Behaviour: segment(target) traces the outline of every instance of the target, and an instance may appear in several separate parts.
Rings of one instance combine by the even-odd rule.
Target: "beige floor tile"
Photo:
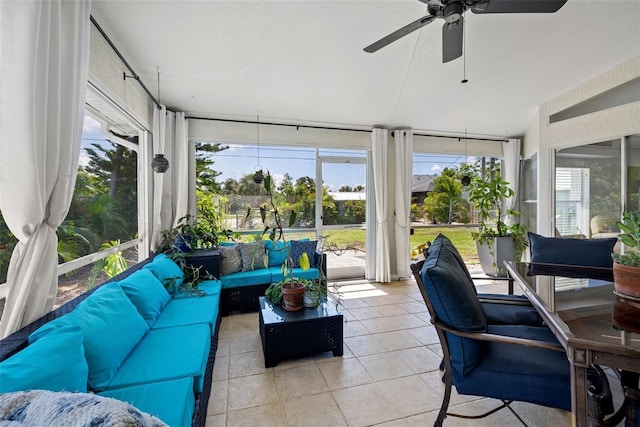
[[[305,396],[300,398],[284,400],[284,409],[288,426],[321,427],[329,426],[334,427],[348,426],[337,404],[330,393],[322,393],[309,396]]]
[[[320,364],[318,366],[325,380],[327,385],[330,390],[335,390],[369,383],[373,381],[372,377],[368,373],[357,358],[336,358],[329,362]]]
[[[275,378],[273,373],[263,374],[233,378],[228,381],[228,405],[229,411],[232,411],[262,405],[269,403],[278,404],[279,398]]]
[[[376,334],[376,337],[384,344],[387,349],[391,351],[404,349],[416,347],[422,347],[421,343],[415,338],[406,330],[400,330],[396,331],[388,332]]]
[[[367,356],[363,356],[358,358],[360,362],[371,377],[376,381],[378,381],[407,376],[414,374],[413,370],[403,360],[399,360],[397,352],[387,352]]]
[[[365,301],[369,306],[373,307],[381,305],[387,305],[393,303],[389,299],[385,292],[381,292],[384,294],[382,295],[375,295],[369,298],[366,298]]]
[[[296,398],[320,393],[329,391],[327,385],[320,371],[319,367],[315,364],[311,364],[303,366],[294,367],[284,370],[279,370],[276,374],[276,382],[280,397],[283,401],[287,399]]]
[[[226,427],[279,427],[286,426],[286,420],[282,406],[279,402],[275,402],[254,407],[230,411],[227,415],[227,420]]]
[[[416,301],[408,303],[403,303],[402,306],[408,313],[424,313],[428,312],[428,311],[424,302],[420,301]]]
[[[422,345],[439,344],[439,340],[437,332],[434,326],[427,326],[409,329],[407,331],[410,335],[417,339]]]
[[[257,313],[249,313],[245,314],[235,314],[227,317],[230,319],[230,333],[232,337],[237,337],[247,335],[252,335],[259,330],[259,322]]]
[[[215,415],[207,416],[206,421],[205,427],[225,427],[226,425],[226,414],[218,414],[220,415]]]
[[[259,333],[255,333],[236,337],[232,340],[230,347],[230,354],[232,355],[249,352],[262,351],[262,346],[261,339]]]
[[[522,419],[531,427],[538,427],[555,426],[557,427],[572,426],[572,417],[570,412],[558,409],[545,407],[522,402],[514,402],[510,405]],[[624,422],[620,424],[624,426]]]
[[[425,326],[425,321],[412,314],[386,317],[361,320],[362,324],[372,333],[389,332],[389,331],[400,330]]]
[[[357,320],[375,319],[376,318],[381,317],[381,313],[375,307],[371,307],[367,306],[368,307],[354,308],[349,309],[350,316],[348,318],[352,317]]]
[[[369,332],[362,323],[356,320],[350,320],[343,323],[343,337],[349,337],[369,334]]]
[[[229,366],[230,356],[221,356],[217,354],[216,355],[215,361],[213,369],[213,381],[218,381],[225,380],[229,378]]]
[[[464,426],[483,427],[508,427],[521,426],[520,421],[506,408],[484,418],[478,419],[467,419],[450,416],[447,416],[443,424],[448,427],[460,427]],[[450,405],[449,412],[468,415],[478,415],[488,411],[500,405],[501,402],[493,399],[480,399],[471,402],[467,402],[459,405]],[[430,412],[412,417],[408,420],[415,425],[433,425],[437,417],[438,410]],[[553,423],[544,427],[557,427]]]
[[[357,357],[361,356],[374,354],[384,352],[388,350],[386,346],[373,334],[360,336],[350,337],[343,338],[344,345],[348,348],[353,355]]]
[[[340,305],[346,309],[351,310],[349,309],[357,308],[368,307],[368,304],[363,300],[359,298],[349,298],[345,291],[342,291],[344,294],[342,299],[341,300]]]
[[[218,343],[218,345],[216,351],[216,357],[218,357],[229,356],[230,352],[230,348],[232,340],[230,336],[226,338],[219,338]]]
[[[428,348],[421,346],[413,348],[400,350],[396,351],[394,356],[400,361],[409,367],[415,374],[433,371],[438,369],[442,358],[441,356],[433,352]]]
[[[378,383],[385,394],[394,405],[396,410],[401,417],[406,417],[437,409],[440,407],[440,395],[431,387],[418,376],[413,375],[407,377],[395,378]]]
[[[385,394],[378,384],[369,384],[333,391],[332,394],[349,426],[354,427],[374,425],[400,418],[394,404]]]
[[[229,378],[233,378],[258,374],[264,374],[267,370],[264,365],[264,356],[262,351],[256,351],[247,353],[237,354],[230,356],[229,367]]]
[[[409,312],[403,308],[401,304],[388,304],[386,305],[375,306],[376,310],[380,313],[380,316],[385,317],[403,315],[409,314]]]
[[[228,383],[225,379],[225,381],[214,381],[212,384],[212,388],[208,403],[207,412],[207,416],[224,414],[227,412],[228,392]]]

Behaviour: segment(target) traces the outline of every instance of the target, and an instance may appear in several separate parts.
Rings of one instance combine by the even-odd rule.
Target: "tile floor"
[[[208,409],[207,427],[267,426],[394,426],[433,425],[440,405],[444,389],[438,368],[442,354],[435,329],[430,325],[425,305],[414,281],[398,281],[387,284],[354,281],[340,282],[341,310],[344,316],[344,356],[335,358],[329,353],[303,359],[279,363],[276,367],[265,369],[256,313],[236,314],[222,319],[213,378],[213,387]],[[513,409],[531,426],[571,426],[570,414],[564,411],[522,403],[513,403]],[[480,420],[467,420],[449,417],[445,421],[445,426],[516,426],[520,424],[515,416],[506,409]],[[476,414],[498,405],[496,400],[457,395],[454,390],[450,407],[454,412]],[[491,292],[497,284],[487,283],[478,287],[480,292]]]

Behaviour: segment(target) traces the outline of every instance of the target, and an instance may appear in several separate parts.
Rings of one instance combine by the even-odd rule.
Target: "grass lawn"
[[[435,226],[433,227],[417,228],[412,236],[410,236],[410,244],[411,250],[416,247],[429,241],[433,241],[438,234],[441,233],[448,237],[456,247],[466,262],[471,264],[478,263],[477,251],[475,242],[470,233],[477,230],[477,226],[455,226],[451,227],[443,226]],[[325,245],[334,245],[341,248],[348,247],[355,247],[364,250],[365,230],[342,230],[338,231],[327,231],[325,234]]]
[[[429,241],[433,241],[438,234],[441,233],[448,237],[456,247],[467,264],[478,264],[476,245],[470,233],[477,230],[477,226],[454,226],[438,225],[420,228],[416,228],[413,235],[410,236],[410,247],[413,249]],[[323,246],[327,248],[335,247],[340,248],[356,248],[365,251],[365,230],[361,229],[349,229],[345,230],[325,230]],[[286,240],[292,240],[303,238],[315,239],[315,232],[307,232],[305,233],[286,233]],[[245,235],[240,240],[247,241],[251,241],[255,238],[250,235]],[[258,235],[261,233],[256,231]]]

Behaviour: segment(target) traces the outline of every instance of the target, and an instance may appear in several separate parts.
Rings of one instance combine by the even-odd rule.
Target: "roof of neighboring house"
[[[331,192],[331,191],[327,193],[336,201],[359,200],[366,200],[365,191],[355,192]]]
[[[429,192],[434,190],[434,185],[433,180],[439,175],[412,175],[412,182],[411,193],[418,193]]]

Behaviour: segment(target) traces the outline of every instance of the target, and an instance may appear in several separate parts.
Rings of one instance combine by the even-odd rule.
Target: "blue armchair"
[[[455,255],[448,246],[450,242],[440,234],[434,241],[428,251],[426,259],[411,266],[415,278],[437,331],[444,354],[444,373],[445,393],[435,426],[440,426],[447,415],[456,415],[447,413],[452,386],[456,387],[457,393],[495,398],[503,401],[502,405],[489,412],[473,418],[485,416],[509,405],[513,401],[523,401],[567,410],[571,409],[570,386],[570,366],[563,349],[547,327],[512,324],[490,324],[466,270],[461,267]]]

